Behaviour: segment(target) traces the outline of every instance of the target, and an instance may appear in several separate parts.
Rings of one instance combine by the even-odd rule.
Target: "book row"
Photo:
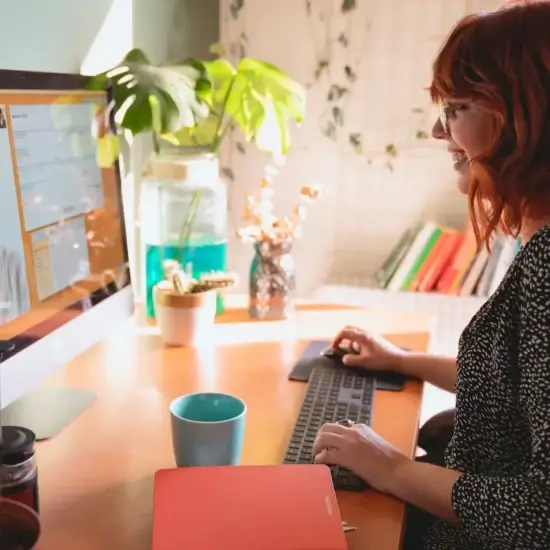
[[[484,245],[478,250],[474,233],[469,222],[464,232],[428,221],[414,225],[405,231],[375,274],[377,283],[380,288],[392,291],[433,292],[451,295],[488,297],[495,291],[520,248],[519,241],[510,237],[500,236],[495,238],[489,252]]]

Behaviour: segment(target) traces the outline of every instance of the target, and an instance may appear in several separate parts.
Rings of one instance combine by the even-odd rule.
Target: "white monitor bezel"
[[[52,372],[65,365],[93,345],[106,337],[113,328],[128,320],[134,313],[134,296],[132,290],[129,266],[126,275],[117,282],[111,282],[92,294],[69,306],[70,315],[66,315],[67,311],[62,311],[54,315],[42,324],[42,330],[32,330],[13,339],[15,346],[0,365],[0,408],[5,408],[27,392],[35,388]],[[27,71],[0,70],[0,91],[86,91],[87,77],[81,75]],[[116,174],[124,255],[124,263],[128,266],[128,251],[124,221],[120,167],[117,161],[114,166]],[[39,338],[28,336],[32,334],[45,334]],[[110,90],[106,91],[110,100]],[[110,121],[114,130],[114,120]]]

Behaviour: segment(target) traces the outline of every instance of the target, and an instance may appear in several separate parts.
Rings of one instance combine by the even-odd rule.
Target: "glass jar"
[[[157,157],[151,161],[142,180],[140,203],[141,235],[145,250],[145,284],[147,317],[154,318],[153,287],[164,278],[163,261],[169,259],[179,260],[184,268],[189,266],[194,277],[198,277],[208,271],[227,271],[227,191],[225,182],[220,178],[218,158],[211,154],[200,153],[195,155],[166,155]],[[199,193],[195,217],[188,233],[185,223],[197,192]],[[223,312],[223,300],[220,294],[217,299],[217,313]]]
[[[249,313],[252,318],[264,320],[287,319],[294,311],[295,287],[295,263],[291,253],[291,242],[275,243],[268,241],[254,244],[255,253],[250,267],[249,288]]]
[[[2,443],[0,447],[0,496],[27,506],[38,513],[39,509],[38,480],[35,452],[35,435],[32,431],[25,428],[13,426],[3,426],[2,431]]]

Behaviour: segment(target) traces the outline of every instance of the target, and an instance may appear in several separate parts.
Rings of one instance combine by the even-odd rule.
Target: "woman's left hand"
[[[397,469],[402,464],[409,461],[407,457],[375,433],[371,428],[364,424],[356,424],[351,427],[347,427],[337,424],[324,424],[318,433],[313,450],[316,463],[340,465],[352,471],[364,480],[372,488],[385,493],[390,493]]]

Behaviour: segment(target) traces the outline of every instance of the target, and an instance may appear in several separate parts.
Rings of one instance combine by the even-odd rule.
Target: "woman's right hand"
[[[391,343],[381,336],[368,332],[356,327],[349,326],[341,330],[332,342],[332,347],[336,349],[341,347],[353,349],[354,352],[346,354],[342,359],[344,364],[348,366],[355,366],[380,370],[393,371],[399,371],[402,359],[407,353]]]

